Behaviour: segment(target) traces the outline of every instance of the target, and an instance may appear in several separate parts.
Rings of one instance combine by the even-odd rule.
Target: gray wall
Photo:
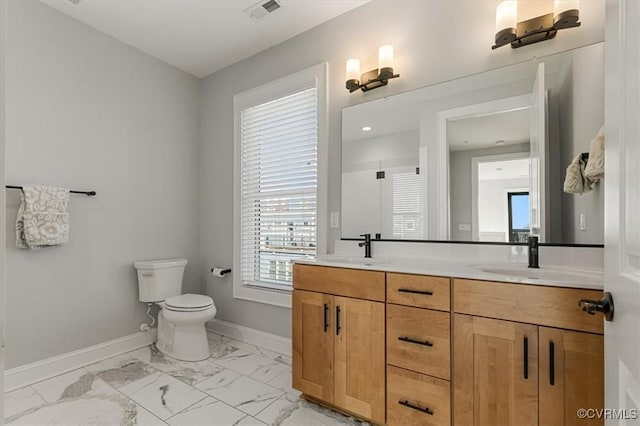
[[[563,179],[566,168],[577,154],[589,151],[590,143],[604,123],[604,45],[591,46],[587,51],[574,52],[572,64],[566,71],[559,90],[559,109],[561,152]],[[586,244],[602,244],[604,240],[604,185],[602,181],[594,185],[593,191],[581,195],[562,193],[561,199],[563,216],[562,241]],[[586,215],[587,231],[580,230],[580,214]]]
[[[14,221],[19,201],[18,191],[7,192],[7,224],[6,317],[7,369],[138,332],[138,325],[145,321],[145,305],[138,302],[136,274],[132,264],[135,260],[184,256],[190,260],[185,279],[186,291],[199,291],[198,222],[198,178],[199,80],[33,0],[11,0],[9,6],[7,96],[6,180],[8,184],[38,183],[97,191],[97,197],[72,196],[69,209],[71,218],[70,242],[62,246],[33,251],[15,249]]]
[[[341,109],[346,106],[514,63],[604,40],[604,2],[581,2],[582,26],[578,29],[562,31],[554,40],[520,49],[503,48],[493,51],[490,47],[494,33],[496,3],[492,1],[374,1],[330,21],[296,37],[217,72],[205,79],[203,85],[201,116],[201,231],[202,280],[208,294],[214,297],[218,310],[218,318],[283,336],[290,336],[290,310],[262,304],[234,299],[232,293],[232,278],[215,279],[207,271],[213,265],[231,266],[233,259],[233,99],[234,95],[322,62],[329,62],[329,117],[328,212],[340,212]],[[402,77],[391,81],[388,86],[367,93],[357,92],[350,95],[344,88],[344,65],[349,57],[360,57],[363,71],[376,67],[377,47],[387,42],[395,46],[396,69]],[[328,229],[326,237],[331,251],[331,242],[340,237],[340,229]],[[442,43],[444,33],[448,39]]]
[[[450,166],[449,171],[449,179],[450,191],[449,195],[450,203],[450,235],[452,240],[465,241],[472,241],[472,231],[462,231],[458,229],[458,224],[472,224],[472,158],[493,155],[523,152],[530,152],[529,143],[516,144],[470,150],[466,150],[450,152],[449,159]]]

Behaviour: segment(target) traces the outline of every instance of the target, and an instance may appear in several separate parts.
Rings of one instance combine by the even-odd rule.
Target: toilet
[[[212,319],[217,312],[212,298],[204,295],[190,294],[182,294],[182,281],[185,268],[188,263],[187,259],[176,259],[140,261],[134,263],[138,276],[139,298],[140,302],[155,303],[161,308],[158,314],[158,335],[156,345],[159,351],[175,359],[186,361],[200,361],[208,358],[210,353],[205,326],[206,321]]]

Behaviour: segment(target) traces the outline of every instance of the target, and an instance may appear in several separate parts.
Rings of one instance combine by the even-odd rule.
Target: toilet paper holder
[[[214,276],[219,277],[224,277],[224,276],[232,271],[230,268],[225,269],[221,268],[217,268],[215,267],[211,269],[211,272]]]

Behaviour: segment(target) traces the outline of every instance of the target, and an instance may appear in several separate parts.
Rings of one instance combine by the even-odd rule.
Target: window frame
[[[241,111],[247,108],[258,105],[298,92],[315,84],[317,92],[317,124],[318,128],[317,143],[317,197],[316,248],[317,257],[326,253],[327,209],[328,121],[328,63],[323,63],[235,95],[234,100],[234,200],[233,230],[234,234],[233,261],[233,268],[237,273],[233,273],[233,295],[235,299],[247,300],[291,309],[291,289],[278,289],[266,287],[246,285],[242,282],[241,265],[241,239],[242,215],[241,178],[242,174],[241,155]]]

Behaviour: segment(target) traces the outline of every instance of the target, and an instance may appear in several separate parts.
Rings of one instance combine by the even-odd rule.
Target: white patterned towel
[[[584,176],[594,182],[598,182],[599,180],[604,178],[605,143],[604,125],[590,144],[589,159],[584,172]]]
[[[69,193],[68,189],[36,185],[24,185],[21,194],[21,203],[17,214],[16,225],[16,244],[18,248],[36,249],[43,246],[61,245],[69,240],[69,215],[67,211]]]

